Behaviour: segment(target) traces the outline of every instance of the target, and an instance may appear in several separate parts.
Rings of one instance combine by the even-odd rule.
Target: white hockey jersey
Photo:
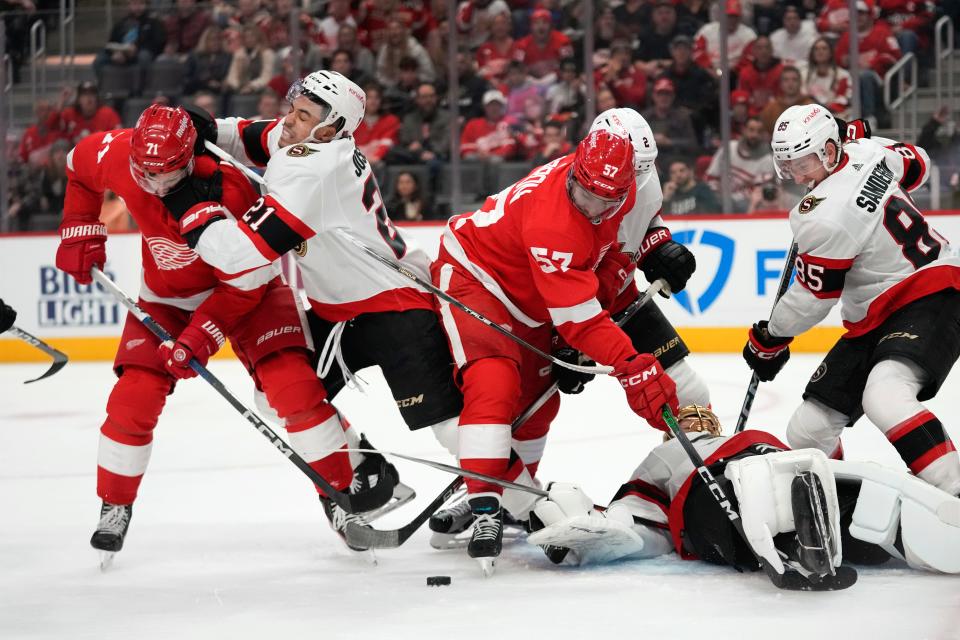
[[[218,120],[218,145],[238,159],[250,165],[265,165],[266,194],[237,221],[217,221],[205,229],[195,250],[225,273],[238,273],[269,263],[293,249],[311,306],[324,319],[343,322],[363,313],[433,307],[431,297],[404,277],[373,261],[337,232],[341,228],[387,258],[401,263],[404,267],[429,281],[429,257],[406,239],[388,218],[379,189],[368,161],[349,138],[323,143],[301,143],[279,148],[281,120],[253,121],[234,119]]]
[[[960,289],[960,250],[933,229],[908,194],[923,185],[928,178],[929,158],[923,148],[875,137],[846,143],[840,165],[791,210],[789,217],[798,251],[796,280],[776,305],[769,324],[771,334],[781,337],[797,336],[819,323],[839,299],[846,338],[860,336],[879,326],[891,313],[915,300],[945,289]]]
[[[641,253],[641,246],[650,229],[657,227],[667,227],[660,214],[662,209],[663,196],[659,178],[655,173],[637,193],[637,198],[633,207],[623,218],[620,224],[617,237],[621,252],[632,255],[634,262]],[[636,271],[632,270],[621,288],[621,292],[629,287],[634,286],[634,282]]]

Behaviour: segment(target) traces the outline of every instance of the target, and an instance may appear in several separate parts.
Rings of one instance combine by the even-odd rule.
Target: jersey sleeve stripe
[[[267,140],[267,136],[270,130],[280,122],[280,120],[270,120],[248,121],[244,120],[238,126],[241,139],[247,155],[256,165],[261,167],[265,166],[269,160],[269,150]]]
[[[808,254],[801,254],[800,256],[804,263],[809,264],[813,264],[824,267],[825,269],[848,270],[853,266],[854,258],[827,258],[815,256]]]
[[[584,302],[570,307],[552,308],[547,308],[554,325],[558,325],[569,322],[576,323],[584,322],[593,318],[601,314],[603,310],[599,302],[596,298],[592,298]]]
[[[264,256],[272,261],[291,250],[315,235],[313,231],[294,216],[272,196],[266,196],[259,207],[250,210],[244,214],[239,222],[240,227],[250,238]]]

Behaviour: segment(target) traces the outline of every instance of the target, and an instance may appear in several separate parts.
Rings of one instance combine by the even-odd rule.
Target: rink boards
[[[686,289],[669,300],[659,300],[660,306],[693,351],[704,352],[737,352],[742,349],[748,325],[769,315],[791,238],[786,216],[775,214],[767,216],[687,216],[668,219],[675,239],[687,245],[696,255],[698,266]],[[58,237],[53,234],[16,234],[0,237],[0,263],[4,275],[0,297],[18,311],[17,326],[64,350],[73,360],[104,360],[113,358],[126,313],[108,293],[94,286],[81,286],[54,267]],[[140,286],[141,243],[139,233],[111,234],[107,244],[108,263],[105,269],[127,293],[135,294]],[[798,338],[792,348],[796,351],[825,352],[842,333],[838,306],[818,328]],[[407,237],[435,255],[443,226],[439,223],[409,223],[402,226]],[[16,339],[0,339],[0,363],[45,360],[43,354]],[[927,212],[932,226],[943,236],[960,243],[960,211]],[[288,263],[287,270],[294,282],[295,267]],[[217,355],[230,358],[229,348]],[[385,268],[372,263],[370,269]]]

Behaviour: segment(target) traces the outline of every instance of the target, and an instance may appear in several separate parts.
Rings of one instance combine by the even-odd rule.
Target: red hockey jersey
[[[515,319],[532,328],[551,322],[566,342],[601,364],[615,365],[636,353],[629,338],[613,322],[597,300],[598,280],[594,271],[607,251],[617,242],[617,233],[623,216],[633,208],[637,190],[632,186],[626,201],[612,218],[595,225],[570,204],[566,189],[567,175],[574,158],[572,154],[535,169],[525,178],[488,199],[479,210],[451,218],[442,238],[441,259],[459,264],[500,301]]]

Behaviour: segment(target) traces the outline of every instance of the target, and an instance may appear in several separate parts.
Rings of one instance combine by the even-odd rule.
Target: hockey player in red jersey
[[[800,405],[790,421],[787,436],[790,446],[817,448],[834,457],[842,457],[840,434],[864,414],[882,431],[914,474],[951,494],[960,494],[960,459],[941,421],[920,403],[936,395],[960,353],[960,250],[932,228],[909,195],[927,181],[930,159],[921,147],[875,137],[842,143],[837,122],[826,108],[816,104],[789,108],[779,118],[771,141],[778,174],[812,189],[789,213],[797,249],[796,280],[775,306],[770,320],[753,324],[743,356],[761,380],[772,380],[788,359],[790,340],[819,323],[839,300],[845,332],[811,377]]]
[[[598,281],[594,270],[617,239],[617,229],[624,214],[632,208],[636,195],[632,144],[622,137],[600,130],[589,135],[571,155],[539,167],[522,180],[491,197],[475,212],[452,217],[443,235],[439,256],[431,267],[434,283],[442,290],[543,350],[549,349],[554,328],[569,345],[599,363],[612,366],[633,410],[659,428],[665,428],[659,413],[664,403],[676,407],[675,385],[652,355],[637,352],[628,338],[613,322],[597,301]],[[550,370],[540,358],[441,300],[440,312],[457,368],[457,378],[464,395],[464,409],[459,421],[458,455],[464,468],[510,479],[518,477],[524,466],[520,460],[510,460],[511,439],[510,424],[515,416],[550,385]],[[480,481],[467,479],[469,503],[476,518],[468,552],[488,568],[501,549],[502,527],[499,487]],[[559,404],[556,396],[513,436],[520,441],[544,436]]]
[[[177,339],[162,345],[133,315],[128,316],[114,364],[118,380],[107,402],[107,417],[102,426],[98,456],[97,492],[103,501],[101,519],[90,544],[108,554],[121,550],[139,487],[150,456],[153,431],[166,400],[178,380],[196,375],[188,364],[192,357],[204,364],[228,339],[287,428],[293,448],[336,488],[348,487],[354,476],[347,453],[330,453],[346,446],[343,426],[309,363],[308,344],[294,292],[282,282],[277,265],[267,265],[229,276],[206,264],[180,237],[177,223],[168,213],[161,198],[175,198],[181,190],[200,190],[223,203],[217,207],[222,216],[246,210],[258,198],[247,180],[235,169],[203,156],[194,157],[196,133],[186,111],[155,105],[145,111],[134,128],[91,135],[79,143],[68,155],[68,183],[56,265],[83,285],[91,282],[90,269],[106,265],[106,229],[98,220],[104,190],[111,190],[124,200],[142,233],[143,278],[138,303]]]
[[[837,567],[841,561],[873,566],[897,557],[913,568],[960,574],[960,500],[904,472],[869,463],[828,460],[818,449],[790,450],[770,433],[750,429],[729,437],[722,435],[720,421],[711,410],[693,405],[681,408],[676,420],[738,511],[747,540],[741,539],[695,470],[686,451],[668,434],[663,443],[653,448],[618,491],[606,510],[600,512],[575,484],[549,484],[549,497],[537,503],[530,520],[534,530],[527,541],[540,545],[554,563],[586,564],[655,557],[675,551],[683,557],[756,570],[758,555],[776,569],[794,567],[814,574]],[[822,519],[805,507],[816,494],[807,488],[819,484]]]

